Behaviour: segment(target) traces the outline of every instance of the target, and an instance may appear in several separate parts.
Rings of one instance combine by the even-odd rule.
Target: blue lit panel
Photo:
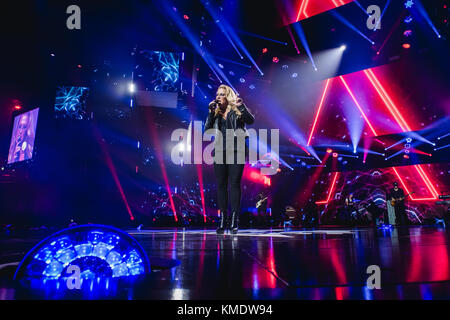
[[[75,266],[79,267],[81,283],[90,283],[94,280],[100,281],[105,279],[129,277],[142,275],[150,271],[150,264],[146,254],[134,238],[120,230],[109,226],[93,225],[84,225],[62,230],[54,234],[40,242],[26,255],[16,271],[15,279],[47,281],[58,280],[63,284],[73,273],[68,271],[68,267]]]
[[[176,53],[164,52],[160,51],[142,50],[140,60],[136,68],[138,82],[140,82],[139,86],[139,90],[163,92],[177,92],[179,84],[179,76],[180,54]]]
[[[87,99],[89,92],[89,88],[85,87],[78,87],[62,86],[57,88],[54,111],[55,109],[55,118],[63,118],[72,119],[83,120],[88,118],[87,109]]]

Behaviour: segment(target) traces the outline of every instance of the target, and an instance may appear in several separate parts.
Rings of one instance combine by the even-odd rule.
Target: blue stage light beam
[[[436,151],[450,147],[450,144],[447,144],[447,145],[440,147],[434,149],[434,151]]]
[[[359,142],[360,141],[364,126],[364,120],[360,113],[355,111],[355,109],[353,101],[348,100],[348,103],[344,103],[343,112],[347,120],[345,122],[347,126],[350,136],[352,142],[353,152],[356,153]]]
[[[388,160],[404,152],[404,149],[401,149],[401,150],[386,158],[384,159],[387,160]]]
[[[386,156],[384,155],[386,154],[377,152],[364,148],[359,148],[358,147],[357,152],[361,152],[369,154],[373,154],[381,156]]]
[[[303,46],[311,62],[314,69],[315,70],[317,71],[317,67],[312,56],[305,34],[302,27],[301,26],[301,22],[297,22],[293,24],[292,25]]]
[[[235,43],[245,55],[251,62],[253,66],[257,69],[260,75],[265,75],[264,74],[254,60],[234,30],[223,16],[219,15],[217,11],[213,7],[209,1],[202,0],[203,5],[208,11],[220,29],[224,34],[233,44]],[[243,59],[242,55],[240,59]]]
[[[268,109],[266,114],[270,114],[270,118],[266,119],[272,122],[279,128],[284,128],[279,132],[285,135],[289,140],[294,141],[297,146],[306,150],[312,156],[320,162],[322,161],[320,159],[312,146],[307,146],[307,140],[306,136],[302,133],[296,124],[291,120],[292,116],[287,115],[276,99],[269,95],[266,95],[260,98],[267,103],[265,103]],[[269,111],[274,110],[275,109],[278,111],[275,113]]]
[[[238,30],[239,33],[247,35],[258,38],[270,41],[272,42],[281,44],[286,46],[289,44],[286,42],[284,42],[276,40],[263,36],[256,34],[241,30]]]
[[[199,43],[200,43],[199,38],[195,36],[188,26],[183,18],[173,11],[172,6],[168,1],[162,1],[161,4],[168,15],[177,26],[181,30],[193,47],[206,63],[214,73],[221,83],[223,83],[222,78],[234,91],[238,92],[232,85],[226,75],[218,65],[215,60],[213,56],[209,53],[207,49],[201,47]],[[218,76],[221,75],[222,79]]]
[[[406,139],[401,139],[401,140],[385,148],[386,151],[393,147],[394,147],[404,142],[405,140]]]
[[[200,87],[197,82],[195,85],[196,87],[200,92],[204,98],[205,99],[209,98],[208,97]]]
[[[391,1],[392,0],[387,0],[387,1],[384,7],[377,24],[376,29],[375,27],[374,31],[378,29],[379,27],[379,25],[383,19],[383,17]]]
[[[424,7],[421,2],[422,1],[416,0],[416,5],[415,7],[424,18],[429,25],[435,33],[436,34],[438,38],[440,38],[442,37],[433,23],[430,18]]]
[[[437,136],[437,140],[439,140],[444,138],[450,135],[450,133],[448,133],[442,136],[438,137]]]
[[[353,158],[359,158],[359,156],[352,155],[340,154],[339,155],[339,156]]]
[[[345,18],[334,10],[333,10],[329,12],[333,16],[338,20],[355,32],[368,41],[373,45],[376,43],[373,41],[364,34],[359,30],[351,23]]]
[[[228,59],[221,57],[213,56],[218,60],[225,61],[230,63],[244,67],[251,69],[252,67],[252,66],[238,62]]]
[[[362,6],[359,2],[359,1],[356,0],[354,1],[361,10],[363,10],[363,12],[369,16],[369,13],[366,12],[368,11],[364,8]]]
[[[436,144],[434,143],[422,136],[415,132],[409,132],[408,135],[409,136],[415,139],[424,143],[429,144],[434,146]]]

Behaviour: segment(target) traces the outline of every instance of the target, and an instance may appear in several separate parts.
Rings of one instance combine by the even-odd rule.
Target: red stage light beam
[[[198,177],[199,179],[199,185],[201,198],[203,213],[204,219],[205,224],[206,222],[206,218],[205,201],[203,184],[203,180],[202,169],[201,165],[196,165]]]
[[[327,79],[324,90],[323,91],[319,105],[313,124],[309,137],[307,144],[307,146],[310,146],[310,143],[316,126],[325,98],[326,94],[328,90],[329,84],[331,80],[332,79]]]
[[[94,126],[93,129],[103,155],[106,161],[107,166],[111,173],[124,203],[131,220],[135,219],[132,213],[131,209],[127,200],[123,189],[120,182],[117,172],[110,155],[107,149],[106,143],[103,140],[100,132],[96,126]]]

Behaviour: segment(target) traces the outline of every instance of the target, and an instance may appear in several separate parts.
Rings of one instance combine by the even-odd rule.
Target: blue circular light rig
[[[83,288],[83,283],[90,286],[91,290],[94,282],[98,284],[106,281],[106,287],[113,279],[133,279],[151,271],[150,262],[145,252],[135,239],[125,232],[110,226],[92,224],[73,227],[59,231],[43,240],[30,250],[19,265],[14,276],[14,280],[23,280],[28,281],[38,287],[53,282],[57,288],[65,286],[69,278],[75,274],[71,270],[75,267],[79,272],[80,283]]]

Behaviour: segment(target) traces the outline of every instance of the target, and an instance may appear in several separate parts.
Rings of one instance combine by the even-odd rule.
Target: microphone
[[[211,102],[210,101],[209,108],[212,112],[213,111],[215,111],[213,110],[217,107],[218,103],[218,100],[217,99],[215,100]]]

